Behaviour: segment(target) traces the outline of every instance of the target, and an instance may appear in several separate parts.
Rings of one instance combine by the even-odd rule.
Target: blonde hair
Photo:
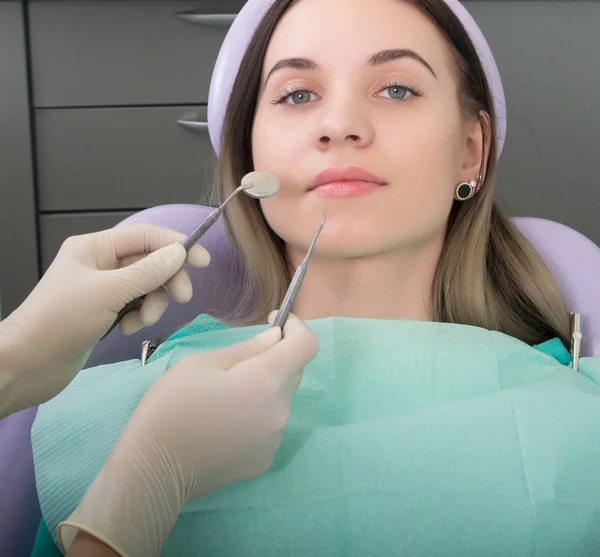
[[[445,243],[435,274],[432,293],[434,321],[472,325],[502,332],[532,345],[558,336],[567,346],[570,325],[568,311],[556,281],[536,251],[494,201],[494,188],[496,165],[495,116],[490,90],[481,62],[464,27],[443,0],[410,0],[434,22],[447,39],[455,60],[461,95],[461,108],[467,118],[479,118],[489,145],[489,153],[482,176],[483,183],[477,195],[465,202],[455,202],[449,217]],[[284,245],[269,227],[262,213],[259,202],[241,195],[229,208],[225,218],[228,233],[245,266],[246,276],[245,296],[235,313],[225,318],[231,325],[265,324],[269,312],[279,307],[290,281]],[[251,139],[255,107],[265,53],[277,23],[296,0],[276,0],[258,27],[243,59],[233,87],[224,123],[216,181],[219,199],[225,197],[237,187],[245,174],[253,170]]]

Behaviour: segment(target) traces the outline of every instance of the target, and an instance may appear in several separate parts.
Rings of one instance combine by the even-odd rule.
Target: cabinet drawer
[[[134,213],[130,212],[109,212],[105,213],[71,214],[42,215],[39,222],[40,232],[40,248],[42,263],[42,272],[45,272],[56,256],[63,242],[70,236],[85,234],[112,228]]]
[[[226,22],[184,20],[177,15],[189,11],[199,15],[236,14],[245,3],[241,0],[162,1],[77,1],[29,2],[32,75],[35,107],[109,106],[207,103],[210,80],[215,61],[230,24]]]
[[[36,132],[38,163],[38,193],[40,211],[62,211],[106,209],[139,209],[170,203],[207,203],[210,197],[215,157],[207,130],[190,131],[177,123],[179,119],[189,117],[206,122],[206,108],[169,108],[95,109],[42,109],[36,111]]]

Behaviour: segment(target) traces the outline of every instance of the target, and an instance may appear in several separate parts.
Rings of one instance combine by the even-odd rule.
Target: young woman
[[[120,555],[151,555],[160,554],[217,556],[268,555],[587,555],[600,545],[600,478],[597,467],[598,428],[590,425],[600,415],[598,376],[592,359],[582,364],[583,375],[568,369],[569,316],[556,283],[538,255],[495,204],[493,187],[497,157],[497,119],[494,96],[474,44],[458,17],[444,0],[276,0],[258,25],[233,85],[220,142],[218,185],[222,196],[232,191],[251,169],[269,170],[282,180],[278,195],[260,202],[241,197],[227,214],[228,228],[246,266],[252,301],[225,325],[204,316],[162,345],[145,368],[125,363],[87,372],[85,379],[42,409],[34,427],[33,444],[44,523],[36,555],[49,555],[53,544],[46,531],[57,529],[63,548],[76,549],[76,532],[90,532]],[[153,487],[140,527],[132,525],[131,498],[111,505],[100,495],[110,487],[103,472],[94,480],[112,446],[126,442],[116,438],[149,384],[173,373],[200,374],[215,349],[251,336],[281,302],[292,272],[305,253],[324,212],[328,216],[294,312],[318,337],[321,351],[306,369],[292,406],[283,403],[276,415],[290,417],[273,467],[262,475],[209,494],[202,493],[203,479],[182,456],[194,441],[192,424],[176,442],[165,442],[156,421],[144,429],[148,442],[134,471]],[[187,400],[178,411],[204,431],[213,414],[201,416]],[[279,351],[272,369],[297,361],[298,347]],[[256,397],[273,386],[267,379],[256,383]],[[90,518],[92,508],[107,508],[103,518]],[[234,408],[234,391],[227,391],[227,408]],[[159,482],[154,481],[157,461],[163,462]],[[248,432],[248,446],[262,443]],[[216,453],[230,447],[226,435]],[[91,483],[86,499],[72,511]],[[109,397],[119,389],[118,403]]]

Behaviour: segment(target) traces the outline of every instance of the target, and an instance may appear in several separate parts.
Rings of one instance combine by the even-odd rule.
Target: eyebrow
[[[376,66],[381,65],[404,58],[409,58],[421,63],[437,80],[437,75],[429,63],[415,51],[410,49],[392,49],[390,50],[385,50],[373,55],[369,61],[370,65]]]
[[[437,75],[429,63],[415,51],[410,49],[391,49],[378,52],[369,59],[370,66],[379,66],[397,60],[404,58],[409,58],[421,63],[437,80]],[[270,71],[265,80],[264,84],[265,86],[271,76],[278,71],[285,69],[306,70],[314,70],[318,69],[318,65],[313,61],[309,59],[296,57],[279,60]]]
[[[270,71],[265,80],[264,84],[266,84],[272,75],[278,71],[285,69],[306,70],[314,70],[318,69],[318,65],[311,60],[304,58],[287,58],[278,61],[273,67]]]

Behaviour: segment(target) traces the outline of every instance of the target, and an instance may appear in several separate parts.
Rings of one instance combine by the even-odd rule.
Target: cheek
[[[410,181],[412,188],[422,192],[445,187],[453,182],[459,174],[461,162],[461,140],[462,127],[456,116],[450,114],[446,116],[437,112],[428,115],[420,114],[412,118],[406,118],[401,121],[393,120],[381,123],[379,138],[379,148],[385,153],[384,158],[392,164],[393,172],[402,182]]]
[[[257,112],[252,136],[253,146],[253,161],[255,169],[266,170],[276,175],[280,181],[280,190],[274,197],[260,201],[262,210],[266,220],[275,233],[287,242],[303,245],[306,239],[306,225],[314,220],[315,208],[306,194],[307,183],[305,184],[307,172],[305,158],[308,152],[300,132],[292,133],[287,129],[282,129],[270,123],[271,118],[263,117]]]
[[[272,158],[271,151],[272,148],[269,142],[269,135],[265,129],[264,120],[259,112],[255,117],[252,133],[252,147],[253,161],[255,170],[267,170],[264,163],[270,163]],[[274,168],[271,172],[275,173]]]
[[[450,114],[445,119],[438,114],[420,118],[418,122],[412,123],[405,122],[404,128],[395,125],[397,137],[399,128],[404,130],[396,146],[389,140],[383,148],[386,152],[385,159],[392,162],[390,173],[393,177],[395,187],[390,193],[394,199],[391,207],[382,209],[386,214],[388,224],[393,222],[396,213],[396,230],[402,234],[412,234],[426,236],[444,227],[453,202],[454,191],[458,183],[461,165],[461,155],[460,142],[462,127],[458,117]]]
[[[281,172],[288,168],[290,159],[293,159],[294,153],[298,155],[297,134],[287,128],[282,130],[277,120],[260,110],[256,114],[252,135],[253,159],[255,169],[265,170],[269,170],[281,178]]]

